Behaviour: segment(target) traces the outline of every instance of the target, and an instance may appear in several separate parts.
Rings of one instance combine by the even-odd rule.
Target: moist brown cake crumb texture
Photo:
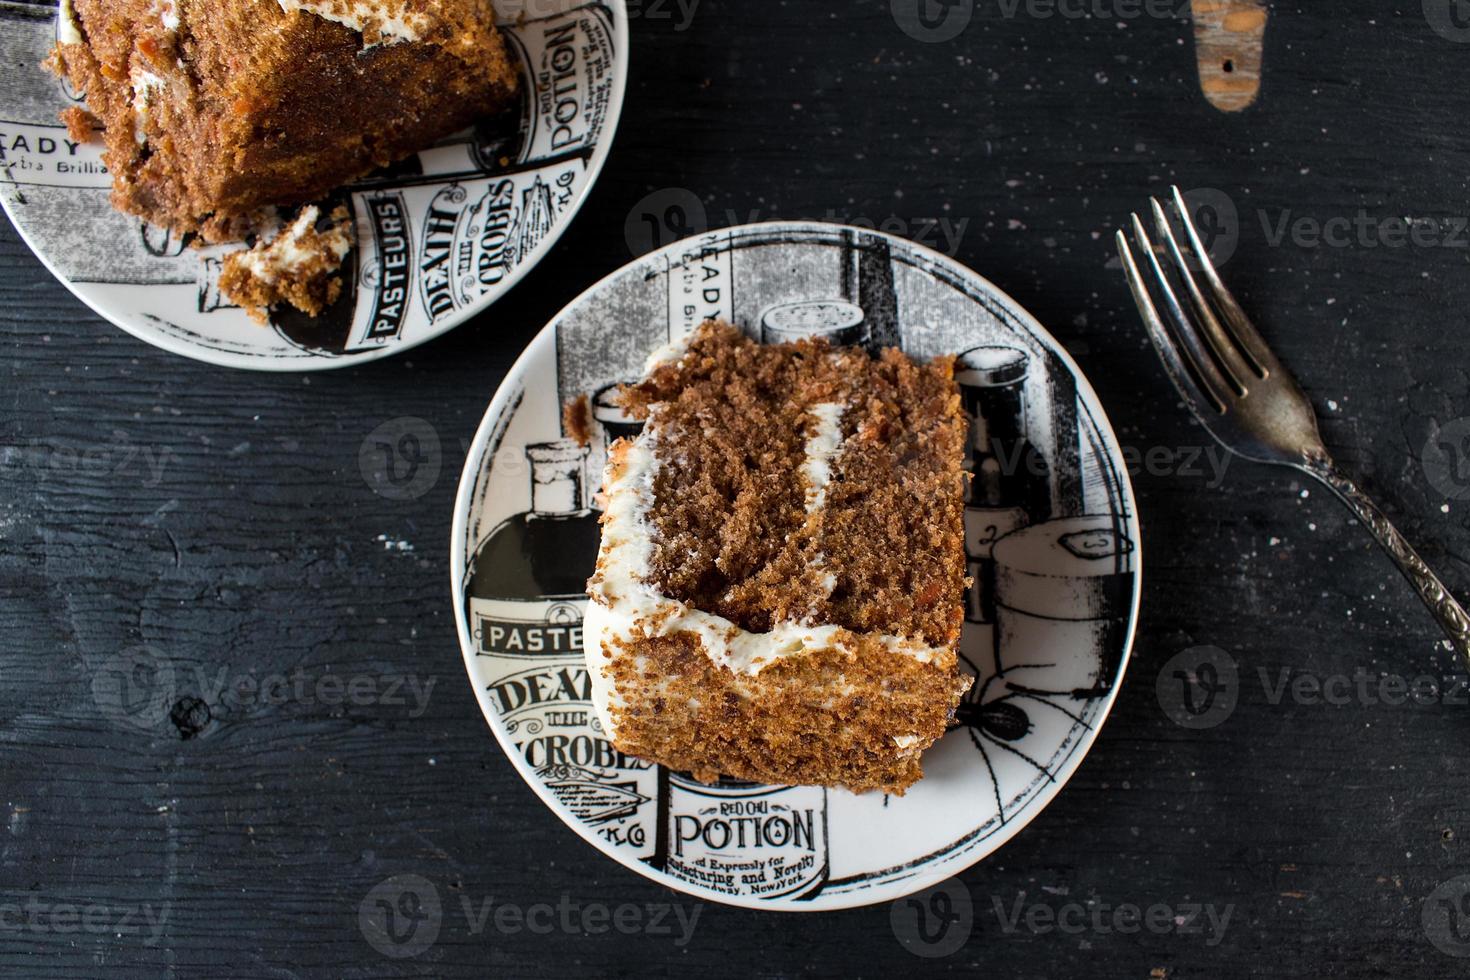
[[[608,668],[616,690],[641,692],[613,710],[616,746],[624,752],[683,771],[708,784],[722,775],[769,784],[842,786],[856,792],[876,790],[900,795],[923,775],[919,753],[941,736],[970,678],[959,671],[954,654],[928,665],[889,651],[872,636],[861,640],[856,651],[828,649],[797,658],[783,658],[753,677],[738,675],[710,660],[690,635],[638,639]],[[893,741],[895,735],[913,736],[916,742],[906,750]]]
[[[942,735],[969,683],[956,658],[966,586],[963,523],[963,443],[967,429],[949,357],[918,365],[895,349],[874,358],[859,349],[833,348],[820,341],[760,346],[728,324],[706,323],[680,357],[622,393],[624,407],[635,417],[653,419],[659,460],[651,511],[653,556],[650,582],[658,591],[759,634],[786,620],[851,629],[851,644],[778,659],[754,675],[737,674],[709,659],[693,635],[635,636],[615,652],[607,671],[618,696],[613,705],[614,739],[619,749],[711,781],[721,775],[776,784],[819,784],[900,794],[922,775],[919,753]],[[841,452],[834,458],[824,505],[809,514],[800,465],[813,429],[812,406],[844,402]],[[880,634],[901,634],[943,649],[931,664],[890,650]],[[613,446],[611,466],[624,466],[630,442]],[[825,576],[836,576],[829,596]]]
[[[103,125],[114,207],[157,224],[215,241],[240,240],[275,206],[291,206],[316,200],[347,181],[395,161],[509,103],[517,81],[503,38],[496,32],[492,0],[383,0],[385,9],[415,25],[419,40],[397,41],[380,35],[371,17],[361,32],[304,10],[285,11],[276,0],[72,0],[81,43],[58,44],[47,64],[86,94],[88,106]],[[165,24],[164,11],[177,18],[176,27]]]
[[[894,348],[874,358],[858,348],[832,348],[822,341],[759,345],[728,324],[710,324],[699,332],[684,356],[623,391],[624,407],[637,418],[659,412],[661,466],[654,485],[654,583],[662,593],[728,619],[753,632],[767,632],[776,621],[808,621],[911,636],[940,647],[957,641],[963,617],[965,566],[963,543],[963,442],[967,431],[950,357],[919,365]],[[813,427],[812,406],[833,402],[848,404],[840,425],[845,441],[833,467],[824,505],[809,520],[799,465]],[[822,579],[830,573],[838,580],[829,596]]]
[[[270,307],[286,302],[314,318],[338,299],[342,287],[341,278],[336,275],[346,251],[352,244],[352,229],[346,207],[339,207],[330,216],[324,228],[311,224],[299,235],[292,236],[292,247],[307,256],[283,268],[279,254],[283,234],[274,241],[257,243],[253,248],[236,251],[225,256],[219,278],[219,288],[226,299],[243,308],[258,322],[266,323]],[[317,210],[313,207],[306,210],[313,216]]]
[[[567,437],[582,446],[590,446],[593,437],[594,421],[589,397],[584,393],[566,402],[563,406],[562,416],[563,430]]]
[[[94,114],[79,106],[69,106],[60,111],[60,118],[67,129],[69,138],[78,143],[89,143],[100,140],[102,135],[102,123]]]

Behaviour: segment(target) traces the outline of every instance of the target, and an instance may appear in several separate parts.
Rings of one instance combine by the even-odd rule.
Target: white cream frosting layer
[[[63,45],[84,43],[71,0],[60,0],[57,24],[57,42]]]
[[[843,440],[840,426],[846,407],[841,403],[820,403],[809,408],[809,413],[815,420],[815,426],[805,445],[805,457],[801,470],[806,489],[805,509],[808,515],[818,510],[825,504],[827,489],[832,477],[832,461],[840,452]]]
[[[132,106],[134,113],[134,134],[136,142],[140,145],[146,144],[146,128],[148,117],[148,105],[154,93],[165,88],[166,83],[163,78],[149,71],[135,68],[130,79],[133,93]]]
[[[409,12],[402,3],[391,4],[376,0],[276,0],[282,10],[288,13],[304,11],[345,26],[360,33],[372,26],[389,44],[407,41],[418,41],[430,26],[428,18],[421,14]]]
[[[301,246],[301,240],[307,232],[314,227],[319,218],[319,210],[315,205],[304,207],[294,222],[267,244],[259,244],[239,257],[238,261],[258,279],[272,284],[279,276],[297,271],[309,261],[314,260],[319,256],[319,251]],[[322,235],[330,252],[339,262],[351,248],[351,236],[345,227],[335,227]]]
[[[594,704],[606,732],[614,732],[609,708],[620,701],[604,671],[618,653],[618,645],[637,638],[686,634],[697,639],[706,657],[736,674],[752,676],[783,658],[856,645],[860,636],[839,626],[781,622],[767,633],[753,633],[724,618],[661,594],[648,582],[653,554],[652,528],[645,517],[653,503],[653,488],[660,464],[656,451],[658,443],[657,410],[641,436],[624,450],[620,467],[610,461],[603,485],[608,506],[603,519],[599,578],[590,591],[591,600],[584,623],[584,651],[590,674]],[[884,634],[876,637],[889,652],[927,663],[948,655],[949,649],[906,637]],[[823,452],[831,439],[830,424],[824,421],[814,441]],[[835,412],[823,412],[840,422],[840,405]]]

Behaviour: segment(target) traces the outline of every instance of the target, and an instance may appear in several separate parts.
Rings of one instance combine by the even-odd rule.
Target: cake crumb
[[[69,138],[77,143],[88,143],[101,142],[102,125],[100,120],[88,110],[80,106],[70,106],[60,111],[60,121],[66,126]]]
[[[293,223],[268,241],[259,241],[252,248],[235,251],[225,256],[219,282],[220,291],[230,301],[244,308],[256,322],[267,323],[269,307],[285,302],[315,318],[340,296],[342,284],[337,272],[353,244],[353,231],[346,207],[339,207],[332,212],[324,229],[317,228],[321,212],[314,204],[302,209]]]
[[[564,403],[562,421],[566,436],[581,446],[589,446],[592,440],[593,428],[593,419],[589,397],[584,393]]]

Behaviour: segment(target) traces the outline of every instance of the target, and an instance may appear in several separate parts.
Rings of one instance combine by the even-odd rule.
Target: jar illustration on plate
[[[1003,538],[993,546],[995,631],[994,670],[987,670],[961,700],[952,728],[967,730],[970,740],[983,754],[989,745],[1010,753],[1046,776],[1051,776],[1052,758],[1034,752],[1031,739],[1054,749],[1068,727],[1085,723],[1082,702],[1107,697],[1117,679],[1131,607],[1133,543],[1113,516],[1098,515],[1056,520],[1023,528]],[[997,790],[996,806],[1006,807]]]
[[[1027,352],[1008,346],[980,346],[958,356],[954,374],[970,424],[964,462],[971,475],[964,513],[968,573],[974,581],[967,596],[965,649],[972,662],[986,662],[994,641],[995,605],[995,577],[992,551],[997,541],[1016,530],[1050,517],[1050,468],[1044,456],[1028,437],[1024,388],[1031,363]]]
[[[764,311],[761,320],[761,340],[769,344],[789,342],[797,340],[822,338],[837,346],[859,343],[865,338],[864,312],[858,305],[842,300],[814,300],[782,304]]]
[[[826,788],[813,786],[770,786],[722,777],[715,785],[705,785],[686,774],[660,769],[656,848],[648,863],[675,877],[732,896],[764,898],[779,896],[813,898],[829,879]]]
[[[600,490],[608,452],[614,442],[621,438],[634,439],[642,432],[644,422],[629,415],[618,401],[618,391],[625,384],[635,384],[636,382],[615,383],[599,388],[591,397],[591,413],[597,429],[589,453],[586,470],[587,485],[591,490],[588,499],[593,508],[599,508],[597,496]]]
[[[897,315],[897,299],[890,245],[884,237],[860,231],[843,231],[837,274],[837,288],[832,296],[784,303],[764,309],[759,315],[760,339],[766,343],[780,343],[806,338],[824,337],[834,345],[863,345],[872,350],[901,346]]]
[[[595,569],[599,545],[598,514],[587,505],[584,489],[587,448],[567,439],[525,446],[532,483],[532,509],[503,520],[478,547],[467,586],[467,609],[477,657],[486,658],[487,694],[522,756],[559,801],[610,841],[642,849],[652,843],[639,809],[653,798],[656,777],[652,765],[619,752],[602,731],[593,708],[590,681],[582,652],[586,581]]]
[[[1004,665],[1035,664],[1009,683],[1012,688],[1085,699],[1105,697],[1112,689],[1120,663],[1131,608],[1133,543],[1113,515],[1093,515],[1046,522],[1009,535],[994,547],[997,641]]]

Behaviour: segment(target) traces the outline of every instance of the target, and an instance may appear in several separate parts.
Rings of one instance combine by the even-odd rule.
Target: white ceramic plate
[[[755,908],[803,910],[837,909],[893,899],[953,875],[1001,846],[1053,799],[1083,758],[1113,701],[1131,646],[1139,593],[1139,528],[1123,458],[1100,404],[1070,358],[1033,318],[983,278],[932,251],[883,234],[817,223],[770,223],[708,233],[642,258],[598,283],[562,311],[529,346],[495,396],[473,443],[459,489],[451,547],[453,601],[465,662],[485,716],[514,765],[555,814],[601,851],[639,873],[702,898]],[[960,377],[968,406],[987,417],[970,440],[995,450],[977,455],[975,467],[996,472],[966,508],[967,542],[976,579],[961,652],[978,679],[951,729],[923,758],[926,776],[903,797],[733,783],[711,788],[615,752],[595,719],[580,649],[584,583],[595,567],[599,531],[589,487],[599,477],[608,439],[628,429],[615,410],[600,412],[603,425],[590,450],[564,439],[560,408],[565,401],[638,376],[646,354],[709,317],[723,317],[766,339],[814,328],[872,348],[897,345],[918,358],[963,351]]]
[[[71,143],[56,114],[81,96],[39,65],[56,40],[56,9],[0,0],[0,202],[22,236],[50,271],[97,313],[142,340],[184,356],[227,366],[278,371],[322,370],[389,356],[438,336],[491,305],[546,255],[584,202],[608,155],[624,96],[629,48],[625,0],[542,0],[531,17],[525,0],[495,0],[524,82],[520,108],[442,142],[385,171],[343,189],[338,196],[353,212],[358,241],[345,266],[343,297],[316,320],[287,310],[263,328],[222,298],[216,285],[223,246],[196,250],[177,237],[110,208],[100,146]]]

